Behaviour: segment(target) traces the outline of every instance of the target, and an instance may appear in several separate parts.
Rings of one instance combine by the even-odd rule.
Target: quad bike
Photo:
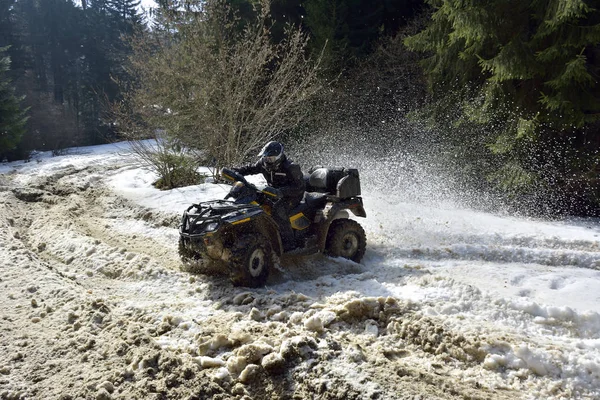
[[[306,255],[321,252],[333,257],[342,257],[359,263],[365,253],[366,239],[364,230],[355,220],[349,219],[349,211],[359,217],[366,217],[361,196],[358,169],[322,168],[318,167],[305,177],[307,190],[300,204],[291,211],[289,218],[294,234],[294,249],[285,253],[278,225],[271,216],[271,209],[279,197],[268,187],[262,191],[235,171],[228,169],[221,170],[221,181],[233,185],[224,200],[214,200],[191,205],[183,214],[180,226],[179,254],[184,264],[196,264],[219,263],[218,267],[225,269],[234,285],[258,287],[264,284],[272,267],[279,263],[280,257],[287,254]]]

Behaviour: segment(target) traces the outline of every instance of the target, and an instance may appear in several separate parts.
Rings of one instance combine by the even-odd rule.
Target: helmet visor
[[[280,156],[264,156],[262,157],[263,163],[272,165],[276,163],[280,158]]]

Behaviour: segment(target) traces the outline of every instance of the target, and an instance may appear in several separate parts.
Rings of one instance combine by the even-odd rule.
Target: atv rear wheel
[[[272,263],[273,256],[270,244],[263,235],[257,234],[255,235],[245,235],[240,237],[232,250],[232,269],[231,280],[235,286],[261,287],[266,282]]]
[[[364,230],[359,223],[350,219],[337,219],[332,222],[329,228],[325,250],[326,254],[333,257],[342,257],[356,262],[360,262],[365,253],[366,247],[366,236]]]

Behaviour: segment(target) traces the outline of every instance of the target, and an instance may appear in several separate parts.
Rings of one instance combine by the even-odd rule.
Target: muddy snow
[[[182,211],[193,202],[223,197],[227,189],[211,183],[165,192],[152,189],[153,175],[135,163],[125,144],[73,150],[64,157],[39,156],[29,163],[0,164],[0,399],[542,399],[600,399],[600,223],[594,220],[544,221],[396,201],[363,187],[367,219],[358,219],[367,232],[368,249],[362,264],[320,256],[284,259],[263,289],[233,288],[225,276],[184,273],[177,255],[178,223]]]

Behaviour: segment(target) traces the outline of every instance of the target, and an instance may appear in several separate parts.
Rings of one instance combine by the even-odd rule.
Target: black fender
[[[325,219],[318,231],[319,239],[318,245],[321,252],[325,250],[327,235],[331,224],[334,220],[344,218],[349,218],[348,210],[356,216],[361,217],[366,217],[366,212],[363,205],[362,198],[358,197],[354,197],[341,201],[333,202],[331,207],[325,215]]]
[[[277,256],[281,256],[283,253],[283,246],[279,232],[279,228],[276,222],[270,217],[265,214],[261,215],[261,216],[250,221],[254,230],[261,233],[270,242],[272,250],[274,251]]]
[[[363,205],[363,201],[361,197],[353,197],[343,201],[342,203],[346,205],[346,208],[350,210],[355,216],[366,218],[366,212]]]

